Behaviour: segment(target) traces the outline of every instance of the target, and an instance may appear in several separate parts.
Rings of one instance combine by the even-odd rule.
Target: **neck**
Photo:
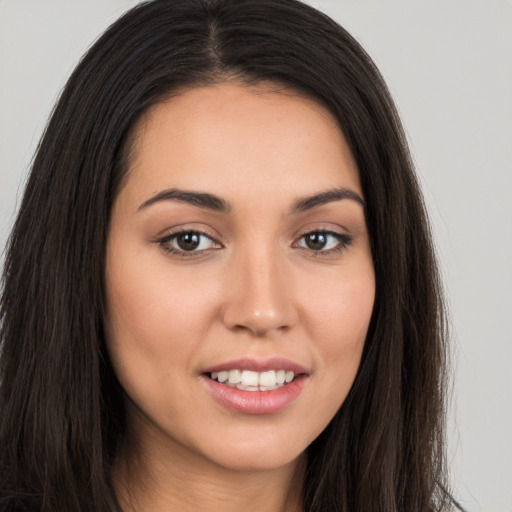
[[[171,510],[193,510],[197,512],[211,512],[211,510],[221,510],[225,512],[298,512],[302,511],[301,496],[305,465],[305,454],[282,467],[262,470],[241,470],[222,467],[195,454],[180,445],[152,450],[150,446],[143,446],[139,443],[125,446],[115,461],[112,474],[114,487],[122,512],[167,512]]]

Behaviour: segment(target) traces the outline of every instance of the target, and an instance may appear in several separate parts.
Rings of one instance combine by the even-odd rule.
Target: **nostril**
[[[290,327],[287,325],[276,326],[270,325],[264,326],[252,324],[253,325],[235,325],[233,329],[239,332],[243,332],[245,331],[258,338],[263,338],[273,331],[278,332],[284,332],[288,331]]]

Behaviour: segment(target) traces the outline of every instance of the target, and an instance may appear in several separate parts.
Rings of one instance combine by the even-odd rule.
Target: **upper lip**
[[[308,373],[304,367],[297,363],[280,357],[271,358],[262,360],[247,358],[242,358],[221,363],[204,369],[203,373],[208,373],[226,371],[237,369],[244,370],[248,370],[257,372],[261,372],[273,370],[278,370],[293,371],[296,375]]]

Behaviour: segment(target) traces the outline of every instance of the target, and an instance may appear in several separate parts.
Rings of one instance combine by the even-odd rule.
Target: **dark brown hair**
[[[19,501],[32,501],[41,511],[113,511],[117,505],[108,474],[124,429],[123,395],[107,357],[103,323],[105,246],[111,206],[126,169],[130,130],[145,111],[177,89],[231,80],[249,84],[269,82],[294,88],[326,105],[337,119],[357,163],[367,207],[367,217],[377,284],[375,304],[359,372],[347,399],[323,433],[309,446],[303,498],[305,512],[430,512],[453,509],[454,503],[445,484],[444,415],[446,364],[445,319],[437,269],[426,214],[398,115],[382,78],[369,56],[343,28],[315,9],[294,0],[157,0],[138,5],[115,22],[86,54],[68,81],[39,145],[6,256],[1,295],[0,476],[0,495]]]

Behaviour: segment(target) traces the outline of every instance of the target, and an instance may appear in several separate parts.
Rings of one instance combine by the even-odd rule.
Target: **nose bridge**
[[[289,287],[286,282],[286,262],[278,247],[267,242],[256,247],[252,244],[236,252],[233,259],[229,274],[231,292],[227,296],[223,314],[225,324],[230,328],[246,330],[257,336],[261,336],[276,330],[286,330],[294,323],[293,305],[290,299]]]

